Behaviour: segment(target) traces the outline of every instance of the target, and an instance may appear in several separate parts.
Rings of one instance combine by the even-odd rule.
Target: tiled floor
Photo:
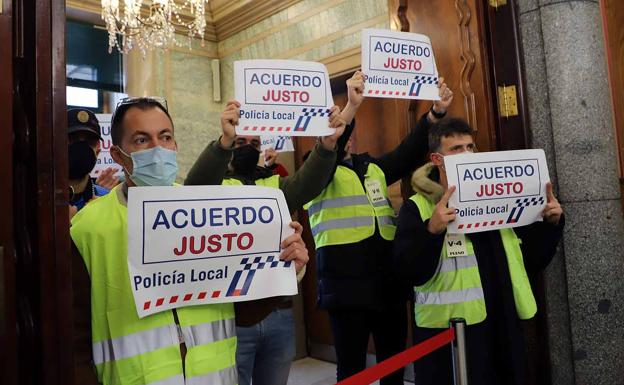
[[[322,361],[307,357],[294,362],[291,368],[288,385],[331,385],[335,384],[336,366],[335,364]]]
[[[335,364],[322,361],[308,357],[294,362],[291,368],[288,385],[331,385],[335,384],[336,366]],[[374,385],[378,385],[380,383],[375,381]],[[412,383],[406,381],[405,384],[407,385]]]

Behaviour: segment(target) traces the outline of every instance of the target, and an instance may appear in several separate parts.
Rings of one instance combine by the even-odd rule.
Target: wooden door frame
[[[494,97],[496,144],[496,150],[509,150],[526,149],[530,147],[529,115],[527,102],[523,56],[518,24],[519,10],[517,0],[509,0],[505,6],[493,7],[488,5],[488,0],[482,1],[486,7],[487,23],[484,27],[490,54],[491,92]],[[536,384],[551,384],[550,370],[551,366],[549,350],[548,325],[546,318],[545,291],[543,275],[539,274],[531,279],[534,294],[536,298],[538,307],[537,315],[531,320],[523,323],[529,356],[534,358],[529,362],[529,379]],[[501,86],[515,85],[517,93],[518,115],[511,117],[504,117],[500,110],[498,95]]]
[[[13,0],[14,7],[13,20],[14,46],[11,55],[14,64],[12,90],[14,143],[15,153],[13,168],[14,195],[12,201],[15,215],[13,223],[16,254],[16,312],[20,333],[18,342],[19,384],[73,384],[72,327],[72,298],[68,204],[68,189],[67,138],[65,95],[65,1],[47,0]]]
[[[17,339],[15,294],[15,252],[13,241],[13,150],[12,142],[13,112],[12,94],[13,88],[13,69],[12,64],[13,36],[12,32],[13,24],[11,0],[0,0],[2,11],[0,15],[0,35],[4,40],[0,47],[0,100],[0,127],[3,131],[0,143],[0,178],[2,182],[2,199],[0,199],[0,249],[0,302],[0,347],[0,370],[5,384],[10,385],[17,385]]]
[[[529,123],[525,89],[524,65],[521,52],[521,43],[519,33],[517,0],[508,0],[507,4],[496,7],[490,6],[487,0],[483,0],[487,23],[484,27],[484,34],[487,38],[486,43],[489,49],[489,60],[491,79],[491,91],[495,123],[496,150],[507,150],[526,149],[529,145]],[[510,85],[516,86],[518,107],[518,116],[504,117],[499,108],[498,97],[499,87]]]

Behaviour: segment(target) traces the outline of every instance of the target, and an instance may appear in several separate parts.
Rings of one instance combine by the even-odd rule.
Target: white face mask
[[[125,153],[120,147],[119,150],[126,156],[132,159],[133,163],[133,171],[129,178],[138,186],[172,186],[177,174],[178,168],[176,157],[176,151],[166,149],[160,146],[157,146],[146,150],[138,151],[129,154]]]
[[[444,155],[440,153],[436,152],[432,154],[435,155],[441,160],[439,160],[441,164],[440,165],[439,167],[444,171],[446,171],[445,168],[445,163],[444,161],[445,155]],[[472,153],[476,152],[476,148],[472,148],[474,149],[468,149],[464,151],[456,153],[455,153],[452,155],[468,153]]]

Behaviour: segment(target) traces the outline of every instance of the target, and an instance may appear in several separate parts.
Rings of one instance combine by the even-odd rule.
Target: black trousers
[[[329,315],[334,341],[337,358],[337,380],[340,381],[366,369],[366,359],[369,336],[372,334],[375,345],[377,362],[380,362],[406,349],[407,320],[406,303],[388,305],[380,311],[352,309],[329,310]],[[403,385],[404,370],[400,369],[381,379],[379,385]]]

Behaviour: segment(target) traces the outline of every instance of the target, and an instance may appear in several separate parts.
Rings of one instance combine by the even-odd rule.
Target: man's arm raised
[[[347,88],[348,100],[347,104],[341,113],[341,116],[346,123],[347,124],[351,124],[359,107],[365,98],[364,94],[365,86],[365,75],[360,71],[356,71],[352,77],[347,80]]]
[[[431,125],[438,121],[431,111],[421,117],[414,128],[410,132],[394,150],[378,158],[375,163],[383,170],[386,177],[387,184],[389,185],[408,175],[416,168],[425,162],[425,156],[428,150],[428,133]],[[435,113],[445,114],[453,99],[453,94],[441,77],[438,84],[440,100],[434,102],[432,109]]]
[[[293,175],[280,179],[280,187],[283,191],[290,210],[292,212],[298,209],[321,193],[329,181],[333,176],[336,160],[336,143],[344,131],[345,127],[345,123],[340,114],[340,110],[337,106],[333,106],[329,119],[329,126],[336,129],[333,134],[321,138],[320,143],[313,150],[308,158],[298,170]]]
[[[235,131],[235,127],[238,123],[240,102],[233,100],[227,103],[220,120],[221,124],[222,134],[219,139],[210,143],[203,151],[190,169],[185,182],[186,185],[216,185],[221,184],[228,167],[232,154],[232,147],[236,136]]]

